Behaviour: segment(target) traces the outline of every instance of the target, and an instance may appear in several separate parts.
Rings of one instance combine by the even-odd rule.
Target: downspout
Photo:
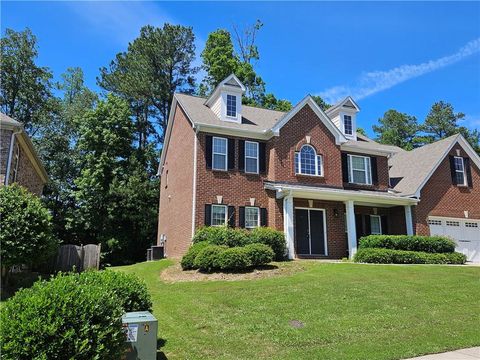
[[[7,164],[5,180],[4,179],[5,185],[8,185],[9,183],[11,167],[11,164],[13,153],[15,139],[15,135],[21,134],[22,130],[20,127],[17,131],[13,131],[11,137],[8,159]]]
[[[195,228],[196,206],[196,192],[197,170],[197,148],[199,127],[195,127],[194,140],[194,149],[193,170],[193,175],[192,202],[192,226],[191,230],[192,234],[192,240],[195,233]]]

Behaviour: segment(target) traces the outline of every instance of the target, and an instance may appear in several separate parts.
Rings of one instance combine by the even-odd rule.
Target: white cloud
[[[329,103],[334,103],[344,98],[349,95],[358,100],[390,88],[405,81],[439,69],[458,62],[467,57],[480,51],[480,37],[469,42],[455,53],[447,56],[425,62],[420,64],[408,65],[402,65],[386,71],[378,71],[368,72],[361,75],[354,85],[342,85],[329,88],[319,93],[320,96]]]

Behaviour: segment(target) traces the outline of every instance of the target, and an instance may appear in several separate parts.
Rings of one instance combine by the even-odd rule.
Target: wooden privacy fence
[[[78,246],[76,245],[61,245],[58,251],[55,262],[55,271],[63,271],[61,272],[72,271],[74,267],[76,271],[80,272],[89,269],[99,269],[100,261],[100,251],[101,249],[100,245],[92,244]]]

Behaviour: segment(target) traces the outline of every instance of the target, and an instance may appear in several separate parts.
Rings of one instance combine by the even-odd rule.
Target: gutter
[[[22,127],[17,130],[12,132],[9,150],[8,160],[7,163],[6,174],[4,182],[5,182],[5,185],[8,185],[9,183],[11,167],[12,158],[15,140],[16,135],[20,134],[22,131]]]

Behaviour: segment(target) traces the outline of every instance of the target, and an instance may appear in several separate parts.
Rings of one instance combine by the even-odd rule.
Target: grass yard
[[[169,359],[400,359],[424,354],[480,345],[480,267],[425,265],[407,266],[369,265],[345,263],[331,264],[305,260],[305,271],[290,275],[254,280],[163,283],[158,274],[172,263],[170,259],[115,268],[117,270],[136,274],[147,282],[154,301],[154,313],[159,321],[160,350]],[[291,326],[294,320],[300,321],[304,327]],[[279,266],[289,266],[293,263],[284,263]]]

